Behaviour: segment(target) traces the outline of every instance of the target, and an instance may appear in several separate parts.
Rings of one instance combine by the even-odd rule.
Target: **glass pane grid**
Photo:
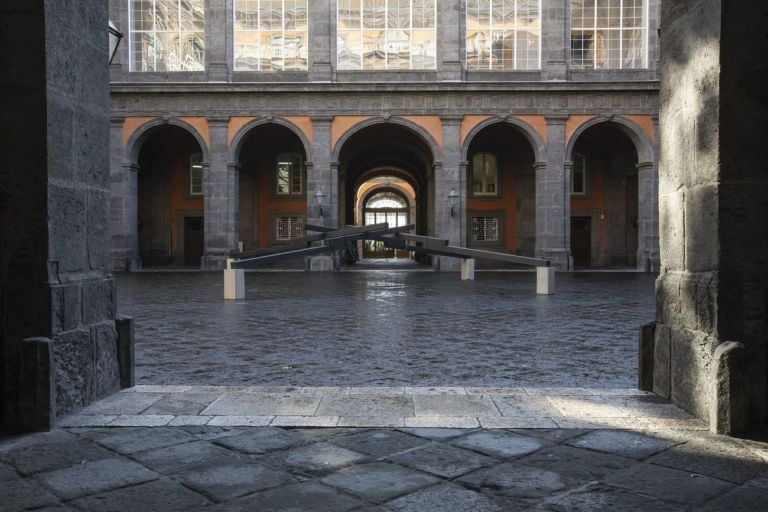
[[[468,69],[512,70],[540,69],[540,18],[541,0],[467,0],[466,41],[466,60]]]
[[[299,71],[308,69],[308,0],[235,0],[234,9],[235,24],[234,35],[235,71]]]
[[[337,64],[339,70],[432,69],[436,69],[436,0],[340,0],[338,4],[337,21]]]
[[[647,30],[645,30],[646,18],[646,0],[571,0],[571,55],[573,68],[586,69],[634,69],[647,67],[646,46]]]
[[[135,71],[203,71],[205,62],[204,11],[203,0],[139,0],[131,2],[129,15],[131,22],[129,30],[130,48],[130,70]]]

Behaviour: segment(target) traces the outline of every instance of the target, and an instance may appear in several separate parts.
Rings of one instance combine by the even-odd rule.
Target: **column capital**
[[[335,116],[329,115],[331,116],[325,115],[318,115],[316,116],[311,116],[312,123],[330,123],[334,120]]]
[[[464,117],[463,115],[440,115],[441,122],[445,125],[456,125],[461,123]]]
[[[136,163],[128,162],[124,162],[123,161],[122,166],[123,171],[130,172],[138,172],[140,168],[140,166]]]
[[[551,112],[553,113],[545,113],[544,117],[548,125],[560,125],[565,124],[570,115],[566,113],[557,113]]]
[[[537,171],[541,171],[545,170],[548,166],[547,162],[545,161],[536,161],[533,166],[536,172]]]
[[[227,162],[226,167],[227,165],[227,170],[239,170],[241,166],[242,165],[238,162]]]
[[[208,124],[211,126],[228,126],[230,120],[230,116],[212,116],[207,118]]]
[[[339,167],[340,163],[337,161],[332,161],[328,163],[332,169],[335,168],[337,169]]]
[[[110,120],[111,125],[123,126],[125,120],[125,116],[112,116],[111,115]]]
[[[467,161],[461,161],[460,164],[460,169],[463,171],[467,169],[469,165],[469,162]]]
[[[654,170],[655,166],[655,163],[651,161],[648,161],[644,162],[640,162],[636,165],[636,169],[639,171],[650,171]]]

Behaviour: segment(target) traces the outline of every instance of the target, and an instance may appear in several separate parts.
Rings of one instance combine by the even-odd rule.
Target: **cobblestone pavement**
[[[136,318],[137,383],[146,384],[338,386],[497,386],[632,387],[636,379],[638,327],[654,319],[654,275],[631,273],[581,273],[557,275],[557,295],[536,296],[534,273],[506,272],[478,272],[476,281],[461,281],[455,273],[383,271],[335,273],[262,272],[246,273],[246,300],[225,303],[221,273],[141,273],[117,275],[119,312]]]
[[[48,512],[244,511],[273,512],[325,511],[391,512],[586,511],[673,512],[692,511],[755,512],[765,510],[768,503],[768,444],[724,438],[699,431],[640,431],[563,429],[493,430],[409,428],[394,429],[191,427],[144,428],[66,428],[43,434],[0,439],[0,512],[13,512],[33,509]]]

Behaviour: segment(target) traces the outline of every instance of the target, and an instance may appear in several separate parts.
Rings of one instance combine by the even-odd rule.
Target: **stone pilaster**
[[[310,54],[309,59],[310,81],[325,82],[331,81],[332,75],[332,62],[335,62],[335,55],[331,52],[336,46],[332,36],[335,32],[335,26],[336,12],[335,3],[328,0],[315,0],[308,2],[309,38],[308,45]]]
[[[543,80],[563,81],[567,79],[567,66],[569,61],[570,43],[569,33],[570,23],[570,15],[567,2],[560,0],[542,0],[542,18],[541,63]]]
[[[203,269],[208,270],[223,270],[227,256],[238,249],[239,229],[239,165],[228,162],[228,118],[208,118],[210,137],[209,160],[204,167],[204,212],[205,240]]]
[[[566,171],[565,156],[565,121],[568,116],[552,115],[546,117],[548,137],[546,149],[546,160],[534,163],[536,178],[536,256],[551,260],[558,269],[565,270],[570,269],[570,200],[569,175]]]
[[[639,270],[654,272],[659,271],[659,252],[658,247],[659,243],[658,226],[658,176],[656,164],[652,162],[642,162],[637,164],[638,178],[638,238],[638,244],[637,265]]]
[[[312,165],[307,167],[307,223],[335,228],[339,223],[339,201],[338,162],[331,162],[330,158],[331,146],[331,128],[332,116],[317,116],[312,118],[314,135],[312,150]],[[317,206],[315,195],[321,188],[325,194],[322,210],[324,215],[320,217],[320,210]]]
[[[466,193],[466,174],[462,175],[461,134],[461,124],[462,116],[441,116],[444,146],[442,162],[435,162],[434,171],[434,218],[435,236],[449,240],[451,245],[465,245],[465,240],[463,234],[465,229]],[[441,270],[458,270],[459,262],[456,258],[439,257],[439,266]],[[453,190],[459,195],[459,204],[452,208],[449,196]]]
[[[447,1],[437,1],[437,18],[438,22],[437,29],[437,67],[442,81],[462,81],[462,67],[465,43],[464,39],[465,29],[465,2]]]
[[[222,2],[218,0],[205,0],[205,64],[208,82],[222,82],[227,81],[229,73],[228,54],[231,55],[233,27],[232,2]]]
[[[124,117],[111,118],[110,129],[110,180],[111,208],[110,225],[112,270],[131,270],[140,266],[138,251],[137,226],[137,179],[138,165],[123,162],[123,156],[124,150],[122,140]]]

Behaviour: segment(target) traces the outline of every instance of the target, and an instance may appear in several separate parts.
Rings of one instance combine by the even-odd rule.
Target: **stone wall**
[[[2,401],[0,427],[4,432],[51,428],[57,417],[117,390],[119,386],[114,286],[109,269],[109,90],[107,62],[107,6],[100,0],[69,2],[36,0],[0,9],[3,76],[0,92],[3,102],[2,164],[0,214],[0,283],[2,311],[0,330],[2,354],[0,394]]]
[[[757,1],[725,2],[718,0],[673,0],[662,3],[662,51],[660,202],[661,274],[657,283],[657,329],[655,339],[654,391],[702,417],[713,414],[711,429],[727,433],[766,423],[766,398],[768,311],[768,162],[767,85],[768,42],[765,26],[766,4]],[[743,362],[746,385],[738,386],[723,385],[723,361],[716,356],[716,347],[728,341],[740,342],[746,357],[734,358]],[[731,425],[721,424],[716,412],[748,395],[745,409],[734,412]]]

